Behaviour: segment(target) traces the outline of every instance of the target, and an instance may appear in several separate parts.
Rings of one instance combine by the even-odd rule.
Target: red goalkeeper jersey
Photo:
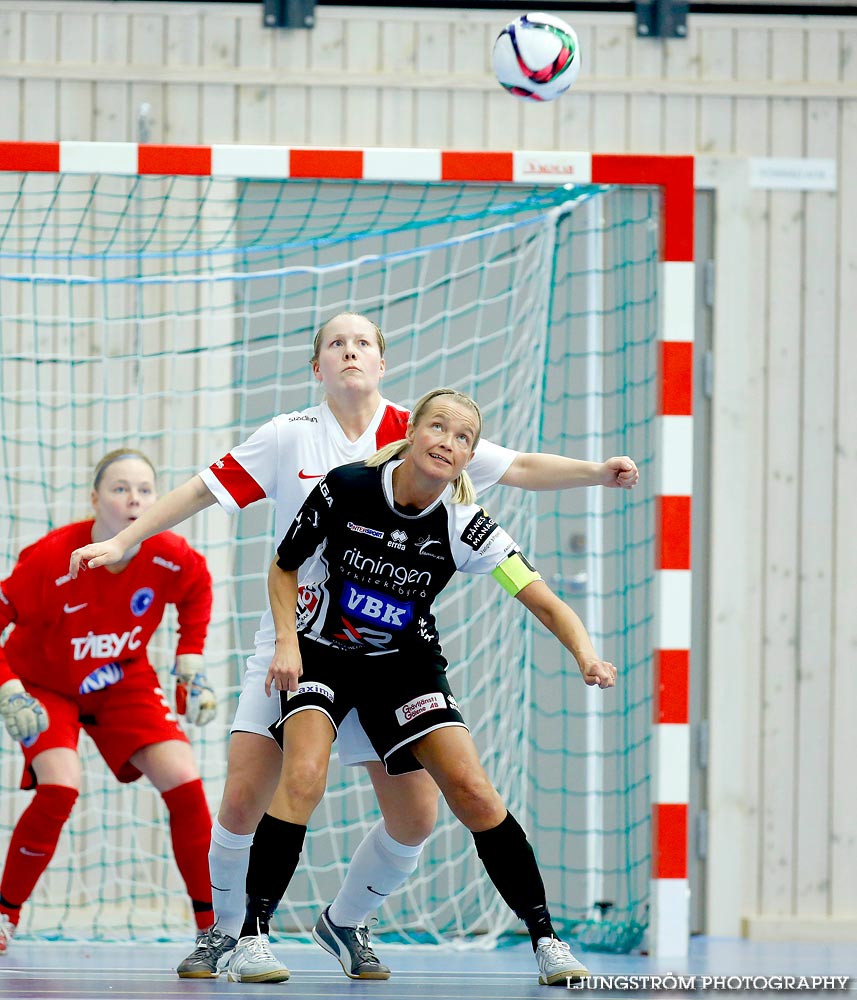
[[[146,646],[161,620],[167,603],[177,607],[179,636],[176,654],[202,653],[210,616],[212,600],[211,579],[204,557],[179,536],[167,531],[143,542],[138,553],[120,573],[112,573],[104,567],[82,571],[74,581],[67,573],[71,551],[91,541],[92,520],[60,527],[22,551],[10,576],[0,586],[0,632],[11,623],[16,624],[0,653],[0,684],[14,675],[27,682],[68,695],[86,694],[114,683],[110,678],[135,661],[148,662]]]

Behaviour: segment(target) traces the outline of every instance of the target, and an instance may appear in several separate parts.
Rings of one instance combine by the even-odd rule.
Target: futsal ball
[[[578,39],[573,28],[559,17],[543,13],[528,13],[520,16],[505,26],[496,40],[493,50],[493,68],[498,81],[507,91],[517,97],[543,102],[553,100],[568,90],[577,78],[580,68],[580,55]]]

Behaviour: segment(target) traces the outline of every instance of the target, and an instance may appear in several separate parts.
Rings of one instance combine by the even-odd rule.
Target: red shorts
[[[33,760],[45,750],[56,748],[77,749],[80,730],[84,729],[92,739],[110,769],[121,783],[134,782],[142,773],[130,763],[130,758],[143,747],[171,740],[190,742],[178,724],[175,714],[161,689],[156,673],[148,663],[123,664],[124,676],[119,682],[102,690],[82,695],[63,694],[37,686],[28,681],[24,682],[26,689],[46,707],[50,724],[31,746],[22,748],[26,760],[20,788],[32,789],[37,783],[32,767]]]

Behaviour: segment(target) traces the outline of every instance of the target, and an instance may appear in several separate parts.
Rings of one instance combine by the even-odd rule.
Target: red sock
[[[170,814],[170,828],[175,859],[192,901],[197,926],[201,930],[208,930],[214,923],[210,877],[208,865],[208,853],[211,835],[211,819],[200,778],[165,792],[162,796]]]
[[[0,887],[0,912],[6,915],[13,924],[17,925],[20,915],[20,907],[30,896],[38,880],[54,855],[63,826],[69,817],[78,795],[78,790],[66,786],[46,784],[36,786],[33,800],[18,820],[9,845],[6,863]]]

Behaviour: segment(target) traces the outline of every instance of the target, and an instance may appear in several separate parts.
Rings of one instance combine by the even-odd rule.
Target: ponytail
[[[407,451],[410,445],[407,439],[405,438],[388,444],[384,446],[377,451],[365,461],[366,466],[371,467],[378,467],[393,459],[403,456]]]

